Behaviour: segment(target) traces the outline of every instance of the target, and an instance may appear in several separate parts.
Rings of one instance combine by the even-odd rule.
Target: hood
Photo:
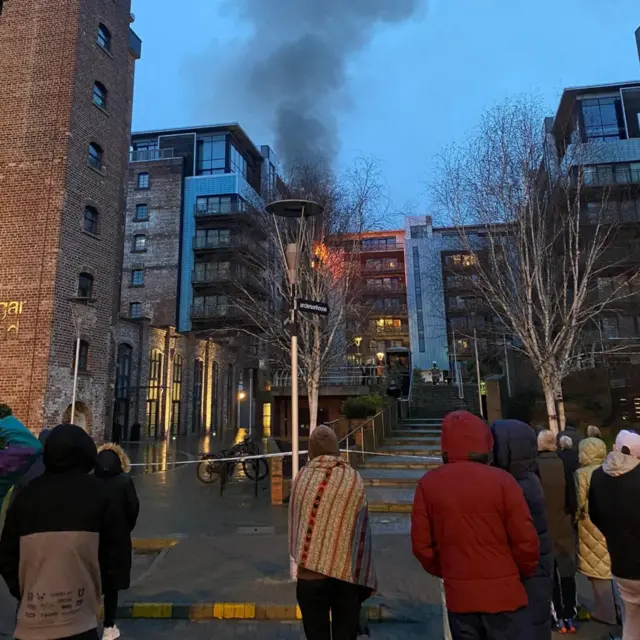
[[[529,472],[536,473],[538,468],[537,459],[537,439],[535,431],[526,423],[516,420],[498,420],[491,425],[491,430],[494,442],[494,465],[507,471],[517,477]]]
[[[50,435],[52,430],[47,428],[43,428],[40,432],[38,436],[38,439],[42,446],[44,447]]]
[[[96,465],[95,474],[98,477],[112,477],[123,473],[128,473],[131,468],[130,459],[120,446],[112,443],[108,443],[100,446],[98,450],[98,461]]]
[[[340,449],[336,434],[331,428],[325,425],[320,425],[314,429],[309,438],[308,449],[308,454],[311,459],[326,455],[340,456]]]
[[[581,441],[579,445],[579,456],[580,466],[601,465],[604,463],[607,455],[607,448],[605,442],[599,438],[591,437]]]
[[[43,461],[47,471],[53,473],[67,472],[74,471],[88,473],[94,469],[97,459],[97,450],[94,441],[82,428],[71,424],[60,424],[52,430],[45,444]]]
[[[640,463],[639,459],[629,455],[624,454],[618,451],[614,451],[609,453],[602,467],[604,472],[611,476],[615,477],[623,475],[635,469]]]
[[[487,455],[491,451],[493,444],[491,433],[487,425],[482,419],[467,411],[459,410],[447,414],[443,421],[441,443],[443,458],[446,462],[467,461]]]
[[[37,453],[42,452],[42,447],[38,440],[24,424],[14,416],[10,415],[0,420],[0,439],[4,442],[5,446],[13,445],[19,447],[27,447],[32,449]]]
[[[614,446],[614,450],[617,451],[622,452],[624,447],[629,448],[626,453],[636,458],[640,458],[640,435],[632,431],[626,430],[621,430],[617,435]]]

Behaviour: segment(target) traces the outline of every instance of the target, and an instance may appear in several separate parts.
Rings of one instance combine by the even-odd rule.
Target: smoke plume
[[[285,165],[313,158],[319,158],[330,162],[338,151],[337,115],[348,105],[347,80],[348,66],[354,56],[368,45],[378,27],[405,21],[414,16],[426,0],[232,0],[235,7],[240,10],[243,23],[250,27],[251,35],[241,46],[230,47],[234,60],[226,77],[224,91],[246,102],[240,111],[250,112],[251,120],[260,122],[271,130],[276,152]],[[214,63],[219,66],[224,60]]]

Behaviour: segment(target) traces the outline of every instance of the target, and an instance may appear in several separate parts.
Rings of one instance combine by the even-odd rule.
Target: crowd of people
[[[119,591],[129,588],[132,559],[131,533],[138,517],[139,504],[134,485],[128,474],[130,463],[124,451],[114,444],[106,444],[98,448],[92,438],[80,427],[66,423],[42,432],[36,439],[25,426],[5,409],[0,424],[0,503],[5,502],[5,520],[0,541],[0,574],[17,602],[15,636],[19,640],[97,640],[101,603],[104,609],[103,640],[115,640],[121,636],[115,622]]]
[[[592,588],[591,618],[612,627],[623,622],[623,640],[640,640],[640,511],[636,506],[640,497],[640,435],[629,431],[620,431],[610,454],[596,427],[589,427],[586,439],[571,425],[558,436],[548,430],[537,430],[518,420],[500,420],[490,425],[467,411],[457,411],[445,416],[442,431],[442,466],[426,474],[418,485],[412,513],[412,551],[427,572],[443,580],[448,631],[453,640],[492,639],[549,640],[553,630],[565,634],[576,633],[577,598],[576,571],[588,578]]]

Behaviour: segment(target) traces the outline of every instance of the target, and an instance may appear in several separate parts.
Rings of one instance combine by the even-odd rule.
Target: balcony
[[[363,270],[364,274],[387,273],[404,273],[405,265],[399,262],[393,266],[387,263],[385,263],[374,265],[364,265]]]
[[[196,266],[192,272],[192,282],[194,286],[201,287],[215,286],[220,284],[235,285],[239,287],[247,287],[255,290],[264,289],[262,281],[256,274],[240,267],[221,269],[219,263],[211,262],[209,263],[196,263]]]
[[[365,284],[365,291],[368,293],[406,293],[406,283],[383,283],[381,279],[379,284]]]
[[[404,252],[405,246],[403,242],[397,242],[393,244],[370,244],[372,245],[361,244],[360,249],[361,253],[372,253],[387,252],[400,251]]]
[[[130,162],[145,162],[172,159],[177,157],[174,152],[173,147],[168,149],[148,149],[134,150],[130,152]]]
[[[194,215],[196,219],[205,219],[216,216],[225,216],[244,213],[248,214],[251,213],[250,209],[245,201],[235,201],[231,200],[223,203],[218,202],[211,204],[198,204],[194,205]]]
[[[331,369],[322,373],[320,377],[320,395],[346,396],[353,395],[363,395],[369,393],[371,388],[378,386],[383,383],[383,379],[376,376],[365,374],[360,366]],[[291,395],[291,371],[276,371],[273,377],[272,392],[276,395]],[[300,371],[299,378],[299,395],[304,396],[308,393],[304,379],[304,371]]]
[[[389,317],[406,316],[408,313],[408,306],[405,304],[400,304],[393,306],[386,307],[384,306],[380,306],[374,303],[370,303],[364,302],[370,314],[378,316]]]
[[[409,335],[409,325],[404,325],[399,327],[391,326],[381,326],[376,325],[372,326],[369,326],[366,332],[367,335],[387,336],[405,336]]]
[[[241,234],[224,237],[217,236],[195,236],[193,246],[194,251],[202,252],[211,251],[243,251],[257,255],[262,255],[262,246],[257,242]]]
[[[584,167],[583,180],[585,186],[603,186],[640,184],[640,166],[636,167],[635,162],[633,167],[628,164],[604,165],[599,165]],[[579,179],[579,172],[574,177],[574,183],[577,184]]]

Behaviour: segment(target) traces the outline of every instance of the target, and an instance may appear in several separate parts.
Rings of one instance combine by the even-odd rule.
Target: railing
[[[363,269],[364,273],[376,273],[399,272],[404,272],[404,263],[399,263],[394,266],[390,266],[389,264],[375,265],[365,265]]]
[[[235,248],[242,248],[254,252],[259,252],[261,247],[258,243],[242,235],[233,235],[223,240],[219,238],[215,238],[202,236],[195,236],[193,246],[195,250],[219,250]]]
[[[366,305],[368,310],[373,314],[377,315],[390,317],[400,315],[406,315],[408,312],[408,306],[405,304],[400,304],[393,307],[387,308],[374,305]]]
[[[383,379],[382,377],[370,372],[363,371],[362,367],[345,367],[331,370],[321,375],[319,381],[320,387],[333,386],[370,386],[380,383]],[[289,387],[291,384],[291,371],[279,371],[274,374],[273,381],[273,387]],[[299,373],[299,380],[302,381],[306,375],[303,369]]]
[[[640,184],[640,170],[636,169],[632,169],[628,166],[620,165],[613,165],[613,168],[594,166],[584,168],[583,179],[585,185],[599,185],[632,184]],[[577,182],[579,174],[573,180]]]
[[[194,213],[195,217],[203,217],[221,215],[226,215],[238,213],[248,213],[250,212],[245,203],[231,201],[222,206],[220,204],[203,206],[198,204],[194,205]]]
[[[388,335],[402,335],[409,334],[409,329],[408,325],[398,327],[392,327],[370,326],[366,332],[367,334]]]
[[[207,265],[201,268],[196,267],[192,272],[192,283],[202,285],[220,283],[235,283],[255,287],[261,286],[261,282],[259,278],[253,274],[245,272],[240,272],[236,270],[231,270],[221,271],[217,268],[217,263],[198,263],[198,265],[202,264]]]
[[[404,250],[404,242],[396,242],[395,244],[379,245],[367,245],[361,244],[360,249],[361,253],[381,252],[388,251],[397,251]]]
[[[168,159],[172,159],[176,156],[173,148],[169,148],[167,149],[156,149],[134,150],[130,152],[130,162],[140,162],[161,160]]]
[[[365,289],[367,293],[376,292],[406,292],[406,283],[395,283],[397,284],[377,285],[366,285]]]

